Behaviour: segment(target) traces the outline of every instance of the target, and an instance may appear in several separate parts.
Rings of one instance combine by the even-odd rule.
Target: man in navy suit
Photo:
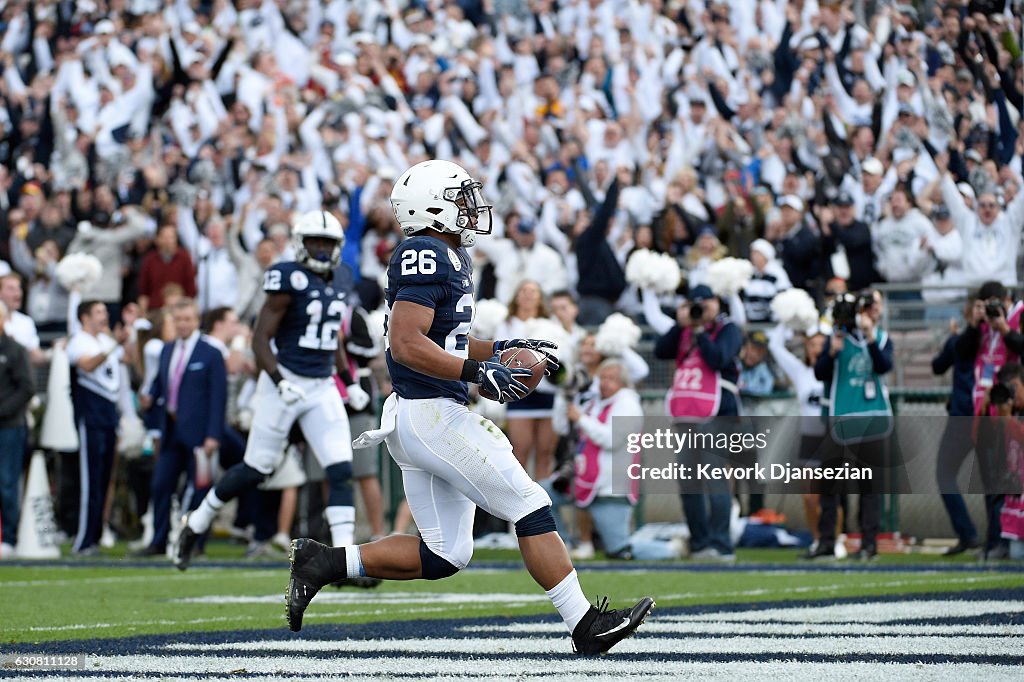
[[[174,305],[173,318],[177,338],[175,342],[166,344],[161,354],[158,374],[148,393],[140,398],[144,408],[156,404],[161,433],[161,451],[154,470],[152,488],[154,519],[154,536],[151,544],[139,553],[143,555],[161,555],[165,554],[170,522],[170,502],[183,471],[187,472],[188,483],[181,509],[195,509],[210,486],[209,481],[199,481],[202,488],[196,486],[196,460],[203,457],[211,458],[218,449],[224,433],[227,391],[226,367],[221,352],[201,337],[199,330],[199,309],[192,299],[184,299]]]

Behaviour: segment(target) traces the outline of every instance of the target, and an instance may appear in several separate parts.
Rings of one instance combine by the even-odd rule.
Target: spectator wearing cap
[[[177,228],[173,225],[165,224],[158,229],[154,242],[154,246],[144,258],[140,271],[139,288],[139,303],[144,311],[160,309],[164,306],[163,291],[168,284],[178,284],[188,298],[194,298],[197,291],[194,265],[188,251],[179,245]]]
[[[848,174],[843,180],[841,188],[850,194],[854,198],[855,212],[856,218],[871,227],[881,218],[884,201],[895,186],[898,180],[895,167],[886,172],[883,163],[876,158],[870,156],[861,163],[861,179],[859,183]]]
[[[948,320],[958,318],[962,311],[962,303],[966,295],[966,285],[962,268],[963,250],[963,241],[962,236],[953,223],[951,213],[945,204],[937,204],[932,209],[931,214],[933,229],[928,236],[924,246],[929,256],[929,266],[922,281],[927,287],[921,292],[926,303],[926,320]]]
[[[777,260],[774,247],[765,239],[757,239],[750,244],[750,260],[754,267],[754,271],[750,281],[741,292],[741,298],[744,306],[746,321],[753,323],[763,323],[770,322],[772,317],[770,303],[776,294],[790,288],[792,285],[781,263]]]
[[[841,191],[831,205],[818,209],[818,220],[821,227],[823,267],[828,278],[840,278],[847,281],[850,289],[859,290],[871,285],[881,279],[876,270],[871,230],[867,224],[857,219],[854,199],[849,192]]]
[[[741,396],[765,397],[773,392],[775,384],[775,376],[768,362],[768,337],[763,331],[752,331],[747,335],[741,348],[739,357],[741,362],[738,385]]]
[[[935,161],[943,178],[940,185],[944,202],[950,211],[953,223],[960,232],[963,240],[963,266],[966,282],[970,287],[994,279],[1011,286],[1017,279],[1017,261],[1021,233],[1024,228],[1024,192],[1019,193],[1005,209],[1001,209],[996,195],[990,191],[985,191],[978,196],[977,211],[968,208],[956,184],[946,168],[947,158],[943,155],[938,155]]]
[[[495,297],[508,305],[520,284],[527,279],[539,283],[544,294],[549,295],[554,292],[566,288],[568,284],[564,261],[554,249],[537,240],[536,219],[528,215],[523,216],[513,213],[505,217],[505,238],[495,236],[478,242],[478,248],[494,266],[496,279]]]
[[[704,283],[707,269],[711,264],[723,258],[728,254],[728,250],[719,240],[717,231],[713,225],[703,225],[697,232],[695,243],[686,254],[685,265],[687,279],[690,287],[695,287]]]
[[[886,218],[872,227],[872,242],[875,252],[878,271],[888,283],[919,284],[930,264],[930,256],[925,246],[934,229],[930,221],[914,206],[909,187],[899,184],[890,196]],[[909,300],[920,300],[920,291],[916,290],[890,292],[890,298]]]
[[[793,286],[813,292],[818,285],[820,241],[819,237],[808,225],[804,216],[804,203],[798,196],[790,194],[783,197],[780,202],[780,220],[771,232],[774,236],[774,245],[787,275]]]

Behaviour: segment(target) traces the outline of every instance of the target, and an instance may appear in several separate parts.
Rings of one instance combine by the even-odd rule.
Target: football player
[[[531,370],[506,368],[498,359],[505,348],[529,348],[546,354],[551,342],[525,339],[486,341],[469,336],[474,312],[472,264],[465,247],[491,228],[491,207],[484,203],[479,184],[462,167],[448,161],[427,161],[411,167],[396,182],[390,199],[402,230],[409,238],[396,248],[388,269],[386,359],[395,393],[385,401],[381,429],[361,435],[354,445],[361,447],[385,440],[392,457],[402,470],[406,496],[422,538],[397,534],[365,545],[330,548],[307,538],[293,540],[290,553],[291,573],[285,600],[290,629],[300,630],[304,610],[321,587],[340,578],[363,576],[398,580],[447,578],[469,564],[473,548],[472,528],[476,506],[514,524],[524,561],[531,575],[543,587],[566,624],[576,652],[589,655],[603,653],[638,628],[655,603],[647,596],[631,608],[609,611],[606,600],[597,608],[587,602],[565,547],[555,529],[549,496],[519,465],[508,439],[491,421],[467,410],[467,382],[476,383],[505,403],[525,396],[527,388],[517,379]],[[547,370],[557,370],[557,361],[550,355]]]
[[[257,384],[254,414],[243,461],[228,470],[195,511],[188,513],[174,553],[174,564],[183,571],[188,567],[197,538],[206,532],[221,507],[244,490],[254,488],[272,473],[282,461],[291,425],[298,421],[305,438],[324,469],[329,481],[329,496],[325,511],[334,546],[352,545],[354,532],[351,435],[345,408],[333,378],[335,371],[346,386],[349,404],[355,410],[364,408],[370,398],[350,373],[343,339],[338,339],[346,309],[345,294],[332,279],[339,262],[344,236],[340,223],[329,212],[315,211],[302,215],[294,225],[291,238],[296,261],[273,264],[264,274],[263,289],[268,294],[253,331],[253,350],[261,372]]]

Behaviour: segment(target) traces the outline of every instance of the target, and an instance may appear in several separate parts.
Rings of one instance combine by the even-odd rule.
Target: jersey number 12
[[[317,298],[310,301],[306,308],[306,312],[309,317],[309,322],[303,335],[299,338],[298,343],[300,347],[313,350],[330,351],[338,350],[338,335],[341,325],[341,319],[345,304],[338,300],[331,301],[328,306],[325,320],[323,313],[323,302]]]

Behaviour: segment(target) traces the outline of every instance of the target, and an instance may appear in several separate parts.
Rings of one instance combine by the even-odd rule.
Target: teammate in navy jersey
[[[499,362],[499,353],[508,348],[528,348],[545,353],[555,345],[546,341],[527,339],[487,341],[470,337],[474,309],[471,261],[464,247],[473,244],[477,235],[490,233],[491,207],[484,203],[479,184],[462,167],[447,161],[426,161],[410,168],[397,180],[390,198],[402,232],[411,237],[395,250],[388,269],[386,355],[394,389],[384,406],[380,429],[362,434],[353,445],[362,448],[383,440],[402,471],[406,497],[422,538],[400,534],[355,547],[329,548],[305,537],[292,542],[290,557],[292,568],[286,598],[289,627],[300,630],[304,611],[319,588],[340,578],[360,576],[400,580],[448,578],[467,565],[473,550],[472,528],[476,506],[514,524],[524,561],[531,575],[545,590],[565,622],[577,652],[590,655],[602,653],[637,629],[654,605],[648,596],[630,608],[614,611],[589,605],[565,547],[556,531],[549,496],[520,466],[505,435],[489,420],[467,410],[467,381],[479,384],[504,403],[524,397],[528,390],[517,378],[530,370],[510,369]],[[549,355],[547,370],[557,369],[557,361]]]
[[[218,511],[243,490],[256,487],[282,463],[289,430],[297,420],[306,440],[323,467],[329,481],[329,497],[325,511],[334,546],[353,544],[354,512],[351,484],[351,435],[345,409],[333,378],[335,371],[346,386],[349,404],[356,410],[366,406],[370,398],[351,375],[341,332],[347,292],[336,287],[335,274],[345,236],[339,222],[330,213],[315,211],[303,215],[293,227],[292,238],[297,261],[272,265],[264,274],[263,287],[268,296],[254,328],[253,349],[261,372],[257,385],[253,420],[243,461],[228,470],[195,511],[189,513],[174,553],[174,564],[183,571],[188,567],[197,538],[207,531]]]

